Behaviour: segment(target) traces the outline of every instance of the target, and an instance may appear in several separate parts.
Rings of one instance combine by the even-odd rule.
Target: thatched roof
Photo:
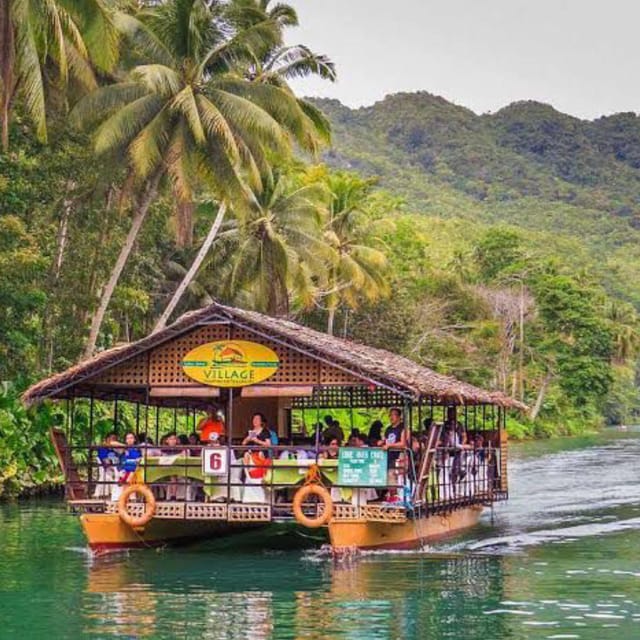
[[[278,341],[314,358],[323,360],[352,373],[366,382],[382,385],[412,399],[424,398],[457,404],[490,404],[521,409],[527,407],[502,393],[487,391],[445,375],[440,374],[411,360],[384,350],[371,347],[352,341],[332,336],[284,319],[271,317],[258,313],[215,303],[202,309],[185,314],[165,329],[132,343],[112,348],[32,386],[23,394],[23,401],[29,405],[47,398],[68,397],[71,388],[87,382],[89,378],[182,335],[204,323],[224,320],[249,329],[266,338]]]

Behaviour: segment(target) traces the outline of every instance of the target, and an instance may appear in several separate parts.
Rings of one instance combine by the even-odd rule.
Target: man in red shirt
[[[218,413],[216,408],[212,407],[209,411],[207,417],[202,419],[198,424],[197,429],[200,433],[200,441],[204,444],[214,444],[219,442],[225,434],[225,426]]]

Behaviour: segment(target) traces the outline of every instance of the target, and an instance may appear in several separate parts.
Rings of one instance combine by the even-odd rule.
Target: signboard
[[[346,486],[387,486],[387,451],[377,448],[359,447],[361,448],[339,448],[339,471],[338,484]]]
[[[227,475],[228,471],[228,450],[225,448],[221,448],[207,447],[202,450],[202,469],[203,475],[222,476]]]
[[[200,383],[217,387],[241,387],[256,384],[269,378],[277,372],[279,365],[279,358],[273,350],[261,344],[242,340],[234,341],[220,341],[208,343],[195,348],[186,355],[181,364],[186,375]]]

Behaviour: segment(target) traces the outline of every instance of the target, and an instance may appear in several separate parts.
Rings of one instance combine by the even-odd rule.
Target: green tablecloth
[[[301,460],[294,459],[286,460],[274,459],[265,479],[265,484],[284,485],[296,485],[302,483],[310,466],[315,463],[315,459]],[[331,460],[319,459],[318,464],[324,481],[330,484],[336,483],[338,479],[338,460]]]
[[[145,482],[150,483],[158,482],[170,477],[187,478],[198,481],[204,481],[205,477],[202,472],[202,460],[200,456],[192,456],[178,455],[176,456],[149,457],[141,459],[141,469],[142,477]],[[169,464],[163,464],[168,461],[172,462]]]
[[[153,483],[167,481],[171,478],[188,479],[203,483],[205,493],[210,498],[226,497],[228,476],[205,476],[202,472],[202,461],[200,456],[178,456],[149,457],[141,459],[141,478],[147,483]],[[310,466],[315,463],[315,459],[301,460],[292,459],[288,460],[275,459],[270,466],[262,484],[280,486],[294,486],[302,483]],[[338,479],[338,461],[320,459],[318,463],[323,479],[328,484],[335,484]],[[237,477],[235,484],[239,484],[239,470],[241,460],[231,464],[236,468],[231,469],[232,474],[235,470]],[[344,487],[341,491],[345,498],[350,497],[352,492]]]
[[[143,477],[147,483],[157,482],[170,477],[188,478],[198,481],[209,481],[215,484],[221,484],[226,483],[226,476],[204,476],[202,472],[202,459],[198,456],[179,456],[149,457],[142,459],[141,466]],[[286,460],[274,459],[264,479],[264,484],[289,485],[299,484],[303,481],[308,470],[315,460]],[[322,460],[318,462],[324,481],[332,484],[338,481],[338,460]]]

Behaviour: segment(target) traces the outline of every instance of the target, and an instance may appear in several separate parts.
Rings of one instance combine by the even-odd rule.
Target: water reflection
[[[98,594],[98,597],[88,597],[83,604],[84,622],[84,630],[89,635],[123,635],[137,637],[147,637],[153,635],[157,620],[157,597],[149,585],[136,582],[134,572],[126,562],[116,558],[103,558],[98,561],[89,561],[88,580],[86,594]]]
[[[312,639],[339,638],[361,639],[428,637],[435,628],[441,638],[456,638],[464,627],[467,640],[504,637],[508,627],[506,619],[480,615],[484,607],[495,606],[504,599],[503,557],[428,556],[407,555],[365,556],[342,564],[315,555],[283,554],[275,558],[266,554],[253,554],[249,563],[244,557],[217,558],[210,574],[207,570],[208,558],[201,553],[169,554],[139,554],[120,559],[97,559],[88,564],[87,585],[83,604],[84,630],[87,635],[148,637],[196,636],[214,640],[266,639],[271,637]],[[157,563],[163,566],[162,579],[156,582],[148,580]],[[171,591],[162,588],[168,573],[173,577]],[[263,588],[268,577],[270,589]]]

